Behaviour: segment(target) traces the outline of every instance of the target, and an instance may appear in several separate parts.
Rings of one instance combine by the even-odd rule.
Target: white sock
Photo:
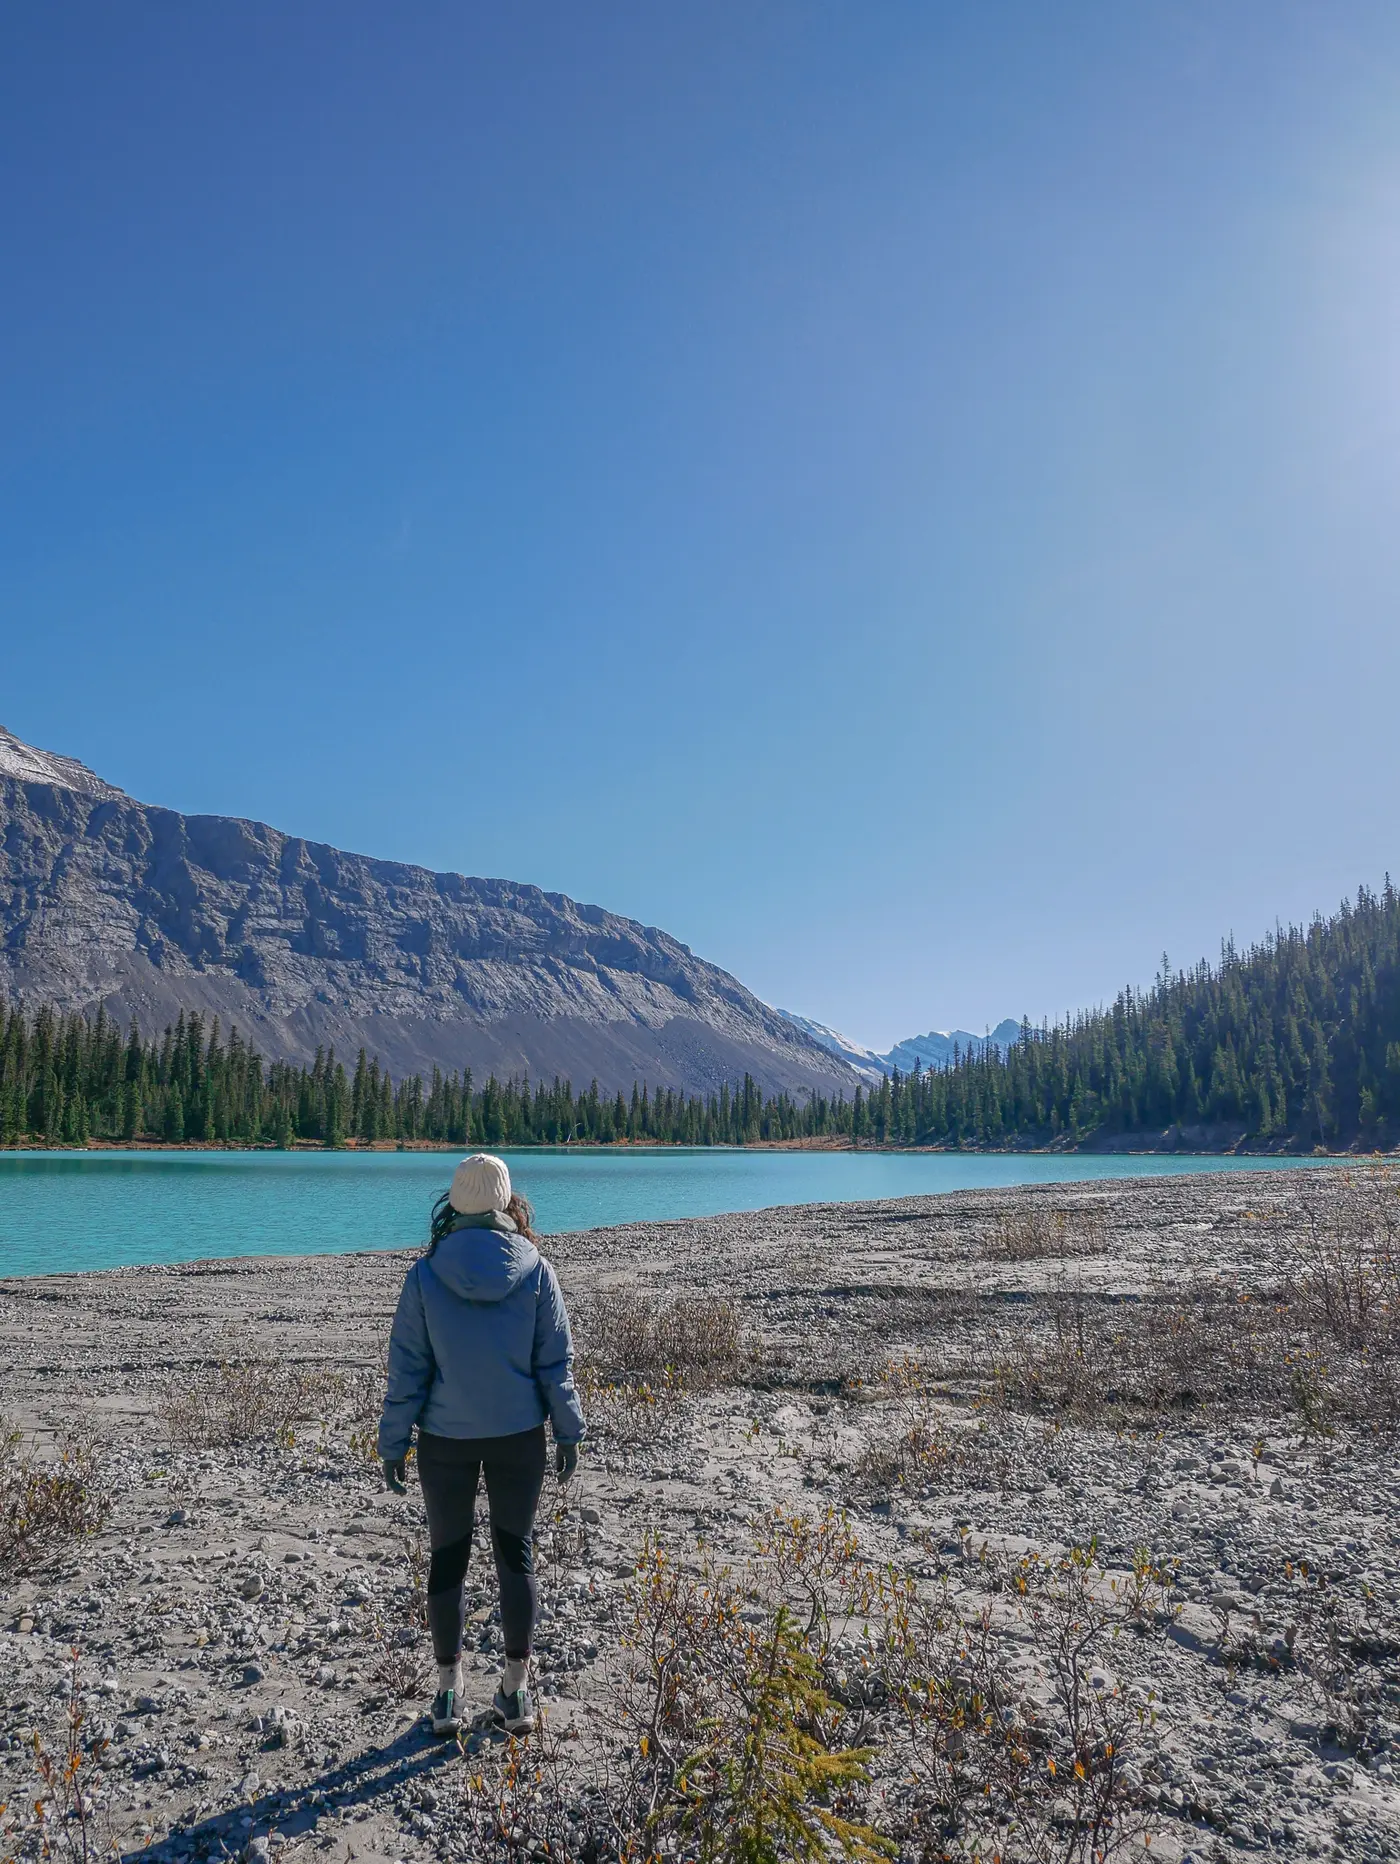
[[[507,1659],[503,1668],[501,1686],[502,1693],[507,1696],[512,1695],[525,1684],[528,1674],[528,1658],[521,1660]]]
[[[438,1685],[439,1691],[451,1690],[458,1695],[462,1690],[462,1670],[461,1661],[459,1657],[453,1664],[438,1664]]]

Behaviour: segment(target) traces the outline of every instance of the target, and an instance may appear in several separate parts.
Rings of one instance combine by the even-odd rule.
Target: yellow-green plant
[[[746,1641],[748,1661],[735,1689],[738,1716],[721,1712],[707,1718],[708,1739],[682,1760],[674,1791],[683,1830],[692,1836],[703,1864],[817,1864],[835,1844],[848,1858],[882,1859],[896,1848],[867,1822],[846,1816],[834,1803],[844,1793],[866,1784],[873,1749],[837,1747],[830,1731],[841,1723],[842,1709],[822,1688],[818,1667],[788,1609],[780,1605],[759,1634]]]

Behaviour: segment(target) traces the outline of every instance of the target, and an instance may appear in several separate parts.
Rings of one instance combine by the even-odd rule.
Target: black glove
[[[564,1442],[555,1444],[555,1462],[557,1476],[561,1482],[567,1482],[575,1473],[578,1463],[578,1444],[574,1442]]]
[[[406,1482],[406,1458],[402,1456],[394,1459],[381,1458],[386,1488],[397,1494],[403,1495],[407,1493]]]

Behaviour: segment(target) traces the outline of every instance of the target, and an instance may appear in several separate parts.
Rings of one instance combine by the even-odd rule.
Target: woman
[[[537,1598],[531,1537],[546,1465],[545,1418],[552,1422],[557,1476],[565,1482],[573,1475],[586,1426],[572,1376],[573,1349],[567,1311],[555,1273],[535,1248],[529,1203],[513,1193],[507,1166],[497,1157],[479,1153],[460,1162],[448,1191],[433,1208],[430,1247],[406,1276],[389,1343],[388,1387],[377,1439],[387,1487],[405,1494],[405,1461],[416,1424],[418,1472],[427,1512],[431,1553],[426,1602],[439,1679],[431,1714],[434,1734],[456,1734],[461,1722],[464,1591],[479,1475],[485,1471],[506,1661],[493,1704],[494,1717],[510,1733],[526,1732],[535,1725],[528,1675]]]

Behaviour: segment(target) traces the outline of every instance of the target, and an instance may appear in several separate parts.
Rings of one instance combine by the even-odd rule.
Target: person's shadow
[[[121,1854],[122,1864],[166,1864],[174,1851],[216,1856],[229,1852],[240,1855],[251,1839],[276,1831],[289,1843],[306,1836],[323,1824],[340,1834],[344,1828],[332,1816],[342,1808],[370,1808],[412,1781],[424,1779],[458,1759],[463,1750],[472,1754],[488,1744],[504,1744],[508,1736],[479,1717],[477,1723],[463,1729],[460,1743],[432,1735],[425,1720],[418,1720],[386,1746],[370,1748],[290,1790],[274,1790],[171,1832],[162,1840]]]

